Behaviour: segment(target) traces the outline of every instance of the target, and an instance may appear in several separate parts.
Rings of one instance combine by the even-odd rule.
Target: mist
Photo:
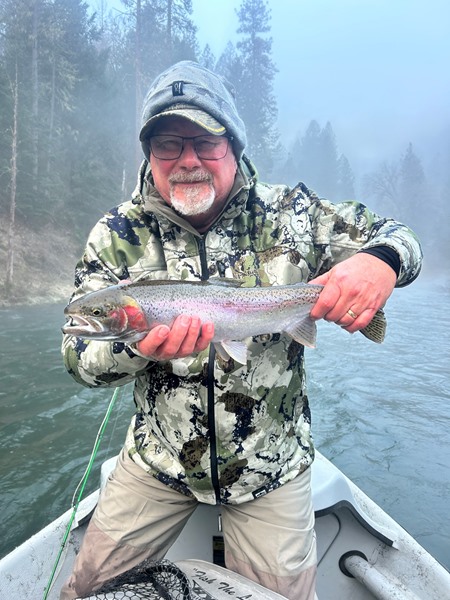
[[[411,141],[428,167],[439,152],[449,152],[450,126],[450,37],[447,32],[450,21],[450,5],[443,0],[424,1],[420,0],[377,1],[339,0],[285,0],[278,2],[270,0],[272,49],[273,58],[278,70],[274,84],[278,107],[278,126],[283,139],[288,143],[314,119],[323,125],[330,120],[342,150],[347,156],[356,172],[375,168],[380,161],[397,159]],[[199,28],[198,36],[202,44],[208,43],[218,57],[238,26],[235,10],[240,4],[238,0],[225,2],[204,0],[194,0],[194,17]]]
[[[317,386],[321,388],[325,369],[332,395],[324,394],[319,418],[329,424],[329,442],[338,454],[347,454],[357,476],[378,471],[386,487],[371,478],[380,502],[390,498],[404,518],[405,501],[391,492],[399,480],[416,505],[410,512],[411,528],[448,558],[447,509],[440,473],[446,466],[448,377],[443,366],[449,354],[445,333],[450,283],[448,265],[450,255],[450,5],[448,0],[192,0],[140,0],[141,14],[136,13],[137,0],[5,0],[0,3],[0,263],[0,306],[3,319],[4,359],[5,458],[3,463],[14,481],[24,476],[12,498],[21,500],[27,514],[19,519],[15,501],[5,503],[15,524],[26,524],[27,515],[36,526],[36,515],[49,519],[49,501],[58,515],[66,486],[60,473],[66,473],[70,485],[77,473],[84,446],[73,434],[73,403],[82,411],[103,411],[98,400],[65,389],[59,347],[64,305],[73,291],[75,264],[82,254],[89,231],[108,209],[130,198],[143,156],[138,137],[143,96],[152,79],[172,63],[184,59],[195,60],[228,77],[235,85],[249,135],[248,156],[253,160],[263,181],[293,185],[300,181],[330,201],[360,200],[382,215],[404,221],[419,234],[425,253],[424,271],[389,315],[389,338],[379,354],[371,355],[355,346],[354,357],[345,359],[340,338],[324,363],[317,362]],[[248,87],[246,55],[250,34],[241,32],[240,7],[247,7],[249,27],[265,49],[252,85]],[[358,418],[358,402],[373,407],[387,407],[388,422]],[[362,426],[350,432],[332,394],[349,405],[343,411]],[[363,353],[369,364],[367,377],[353,367]],[[432,357],[427,368],[417,368],[417,350]],[[395,426],[400,433],[393,446],[379,443],[385,434],[390,438]],[[342,381],[351,389],[353,376],[357,398],[340,391]],[[336,438],[336,413],[345,435]],[[70,437],[76,452],[67,459],[66,453]],[[398,470],[383,460],[397,456]],[[6,513],[4,522],[9,534],[13,529]],[[43,464],[50,453],[55,462]],[[64,451],[55,449],[58,437]],[[374,455],[383,462],[374,467]],[[95,425],[97,412],[88,421]],[[92,436],[86,428],[85,443]],[[61,491],[55,495],[56,478]],[[262,18],[263,32],[256,24]]]
[[[4,35],[0,41],[0,131],[0,208],[2,241],[0,257],[8,265],[1,281],[11,298],[20,299],[10,291],[25,278],[55,286],[41,275],[69,269],[82,249],[87,233],[104,211],[130,197],[143,153],[137,140],[142,99],[149,84],[157,74],[179,59],[195,60],[227,77],[236,87],[238,108],[246,123],[249,143],[246,153],[254,161],[263,181],[293,185],[300,181],[330,201],[360,200],[381,214],[404,221],[419,233],[426,251],[426,266],[437,264],[436,257],[449,257],[450,187],[450,37],[448,33],[450,5],[442,0],[421,1],[291,0],[210,0],[174,1],[170,3],[141,0],[138,15],[135,0],[73,0],[70,4],[57,0],[24,0],[23,10],[5,2],[0,7]],[[248,51],[256,51],[258,66],[249,76]],[[66,266],[52,248],[64,243]],[[257,40],[261,51],[251,47],[251,39]],[[33,235],[40,240],[37,250]]]

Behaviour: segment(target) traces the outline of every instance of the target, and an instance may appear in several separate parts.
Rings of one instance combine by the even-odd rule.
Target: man
[[[245,366],[215,355],[212,343],[214,324],[182,315],[170,327],[158,325],[142,340],[134,344],[89,341],[66,335],[63,345],[66,366],[75,379],[88,386],[121,385],[134,380],[136,410],[117,466],[104,490],[81,549],[73,573],[62,592],[63,600],[89,594],[110,578],[149,557],[160,558],[166,553],[198,502],[222,503],[226,566],[293,600],[314,599],[316,555],[309,469],[314,457],[309,406],[304,387],[303,347],[285,335],[266,335],[247,340],[249,358]],[[133,199],[112,210],[95,226],[77,270],[74,298],[125,279],[207,280],[210,276],[239,278],[247,286],[291,284],[310,280],[325,286],[310,316],[334,322],[352,333],[365,327],[395,288],[412,282],[420,271],[421,249],[411,230],[393,220],[380,218],[355,201],[335,205],[320,199],[302,184],[291,190],[286,186],[260,183],[253,165],[243,153],[247,137],[229,86],[223,79],[192,62],[184,61],[165,71],[152,85],[145,100],[140,138],[145,156]]]

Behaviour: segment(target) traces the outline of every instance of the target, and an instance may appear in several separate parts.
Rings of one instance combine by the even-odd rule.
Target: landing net
[[[156,561],[146,560],[133,569],[122,574],[107,583],[93,595],[84,598],[83,600],[120,600],[124,599],[135,600],[193,600],[188,578],[176,565],[166,560]]]

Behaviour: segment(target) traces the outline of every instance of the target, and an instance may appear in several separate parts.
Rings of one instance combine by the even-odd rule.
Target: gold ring
[[[358,315],[354,313],[350,308],[347,312],[347,313],[351,318],[355,319],[359,316]]]

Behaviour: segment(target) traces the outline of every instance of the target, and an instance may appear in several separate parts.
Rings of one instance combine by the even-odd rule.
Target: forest
[[[280,136],[274,83],[279,67],[273,59],[270,3],[266,0],[242,0],[236,12],[238,27],[220,56],[215,57],[209,45],[200,46],[191,0],[121,0],[121,10],[111,11],[104,0],[97,11],[81,0],[0,0],[0,261],[4,264],[0,277],[0,305],[61,299],[70,289],[74,264],[81,252],[88,232],[104,211],[130,196],[142,156],[138,138],[142,102],[150,82],[164,69],[180,59],[193,59],[228,78],[236,88],[239,111],[246,124],[249,143],[245,153],[256,163],[261,180],[294,184],[301,179],[321,196],[337,201],[357,198],[381,213],[406,222],[420,234],[428,255],[445,259],[450,256],[448,225],[450,221],[450,151],[441,159],[445,166],[428,175],[411,139],[397,160],[382,160],[373,172],[355,174],[347,157],[341,152],[331,122],[319,123],[313,119],[287,148]]]

